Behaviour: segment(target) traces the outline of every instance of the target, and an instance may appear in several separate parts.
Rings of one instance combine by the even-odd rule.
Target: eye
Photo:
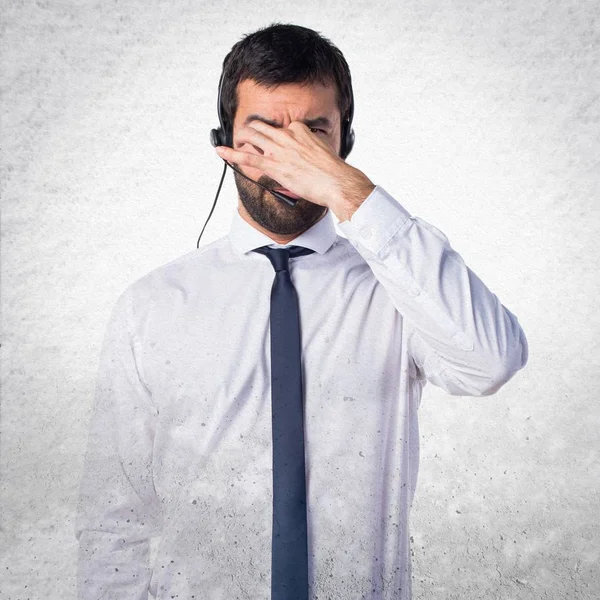
[[[311,132],[315,133],[320,132],[326,134],[327,132],[325,130],[316,128],[310,128]]]

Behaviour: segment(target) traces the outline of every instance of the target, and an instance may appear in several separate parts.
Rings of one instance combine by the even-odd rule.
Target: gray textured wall
[[[421,407],[422,464],[412,520],[415,599],[592,599],[599,595],[599,354],[598,267],[600,116],[600,9],[597,1],[427,1],[266,3],[258,10],[243,2],[55,1],[2,1],[2,409],[1,416],[2,522],[0,596],[11,600],[75,598],[74,508],[88,426],[99,347],[110,309],[129,281],[193,248],[212,204],[223,165],[208,142],[208,131],[216,125],[216,90],[223,57],[241,35],[276,20],[306,25],[327,34],[346,54],[355,84],[357,144],[349,160],[398,199],[408,210],[442,229],[467,263],[518,317],[530,341],[529,365],[492,398],[451,397],[428,384]],[[225,235],[237,201],[231,173],[201,243]]]

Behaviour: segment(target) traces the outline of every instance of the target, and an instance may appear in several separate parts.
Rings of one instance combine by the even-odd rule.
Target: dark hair
[[[341,131],[344,132],[343,123],[348,117],[352,98],[351,75],[348,65],[341,51],[329,40],[311,29],[293,24],[272,23],[268,26],[246,35],[234,45],[223,61],[223,80],[221,93],[223,116],[228,121],[230,133],[238,106],[237,87],[240,82],[250,79],[267,88],[273,88],[281,84],[290,83],[330,85],[332,82],[336,87],[336,100],[341,116]]]

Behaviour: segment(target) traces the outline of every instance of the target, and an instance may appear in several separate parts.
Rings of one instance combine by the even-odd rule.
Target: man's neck
[[[328,208],[314,224],[303,230],[292,234],[276,234],[266,229],[254,221],[247,212],[243,206],[239,204],[237,210],[241,217],[253,227],[270,238],[276,243],[283,245],[287,244],[298,236],[321,220],[328,213],[329,209]]]

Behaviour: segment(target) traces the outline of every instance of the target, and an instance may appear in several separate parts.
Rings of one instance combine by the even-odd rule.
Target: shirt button
[[[366,239],[370,239],[372,237],[373,233],[373,228],[370,226],[366,226],[362,228],[360,232],[362,237]]]
[[[420,291],[418,287],[412,287],[409,292],[411,296],[415,297],[419,295],[420,293]]]

